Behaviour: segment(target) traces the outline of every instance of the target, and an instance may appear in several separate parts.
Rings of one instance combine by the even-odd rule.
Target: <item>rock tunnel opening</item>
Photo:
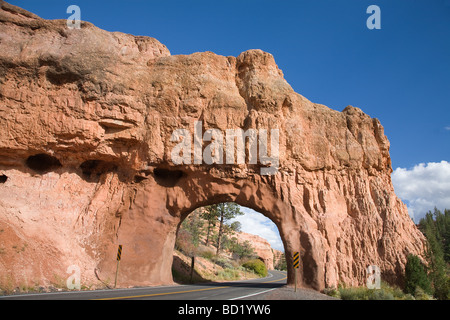
[[[117,242],[127,247],[127,262],[123,262],[122,274],[126,273],[130,283],[134,285],[151,284],[169,284],[175,282],[190,282],[191,270],[195,270],[192,282],[200,282],[204,280],[200,273],[203,267],[209,265],[214,273],[227,270],[227,266],[240,267],[229,251],[226,259],[221,259],[221,253],[217,254],[217,236],[210,236],[207,246],[207,224],[203,221],[203,235],[192,235],[183,231],[183,226],[195,227],[197,223],[194,218],[199,209],[231,202],[247,210],[255,210],[255,217],[246,213],[242,218],[248,218],[252,228],[261,220],[271,221],[276,225],[271,229],[278,230],[280,246],[279,251],[284,252],[281,259],[271,268],[287,270],[287,285],[293,286],[295,280],[300,287],[322,290],[325,286],[325,278],[323,261],[324,251],[321,243],[308,225],[308,216],[303,211],[296,211],[277,194],[267,180],[258,176],[255,182],[248,179],[231,180],[221,177],[212,177],[210,171],[197,171],[193,173],[187,168],[156,167],[158,168],[139,173],[147,180],[141,184],[142,188],[136,189],[132,195],[132,205],[128,206],[120,220],[120,228],[117,234]],[[102,263],[99,268],[110,271],[114,269],[113,261],[116,253],[116,248],[108,247],[108,254],[111,258]],[[292,255],[300,251],[300,268],[294,271]],[[180,249],[180,240],[197,240],[197,246],[191,244]],[[220,220],[216,216],[216,228],[209,232],[218,234]],[[165,179],[172,181],[173,188],[161,185]],[[193,261],[188,251],[201,250],[191,255],[196,257]],[[242,228],[243,232],[255,233]],[[229,220],[229,226],[236,220]],[[232,236],[229,236],[230,241],[226,243],[232,243]],[[191,268],[192,261],[196,266]],[[225,243],[222,238],[221,247]],[[223,266],[218,265],[224,262]]]
[[[262,214],[249,208],[241,206],[233,202],[226,202],[209,205],[197,208],[187,215],[178,226],[173,256],[172,273],[175,282],[194,282],[222,280],[234,280],[258,275],[242,266],[248,262],[258,260],[263,262],[267,270],[277,270],[286,271],[286,260],[284,256],[284,248],[278,228],[271,220]]]

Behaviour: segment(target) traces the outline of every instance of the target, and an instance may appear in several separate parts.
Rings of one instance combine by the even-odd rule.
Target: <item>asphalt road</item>
[[[207,283],[188,285],[182,285],[151,287],[143,287],[126,289],[83,291],[77,291],[50,293],[30,294],[26,294],[6,296],[0,296],[0,300],[235,300],[248,298],[272,291],[285,285],[287,277],[286,272],[276,271],[270,271],[268,276],[264,278],[241,281],[237,281],[220,283]]]

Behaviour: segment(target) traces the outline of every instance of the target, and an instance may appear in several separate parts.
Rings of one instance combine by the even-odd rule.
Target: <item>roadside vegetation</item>
[[[382,283],[380,289],[369,289],[363,286],[359,287],[349,287],[339,286],[337,289],[333,288],[325,290],[325,294],[344,300],[415,300],[414,296],[409,294],[405,294],[401,289],[396,287],[392,287],[385,283]]]
[[[380,289],[369,289],[366,287],[353,287],[347,288],[343,286],[336,288],[329,288],[325,290],[325,294],[345,300],[450,300],[450,210],[445,209],[443,213],[435,207],[434,212],[429,211],[420,221],[418,226],[427,239],[427,250],[424,262],[420,257],[409,254],[405,268],[405,279],[403,288],[394,287],[382,282]]]
[[[426,260],[426,266],[423,266],[429,283],[430,283],[430,287],[428,288],[426,283],[422,289],[426,292],[433,295],[437,300],[450,300],[450,210],[445,209],[443,213],[435,207],[433,214],[430,210],[423,219],[421,219],[419,223],[419,229],[423,232],[427,239],[428,244]]]

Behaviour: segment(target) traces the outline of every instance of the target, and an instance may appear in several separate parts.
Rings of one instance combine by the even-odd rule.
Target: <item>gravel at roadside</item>
[[[254,296],[246,297],[245,300],[339,300],[339,299],[323,294],[314,290],[310,289],[297,288],[297,292],[294,292],[294,288],[286,287],[282,287],[262,294],[259,294]]]

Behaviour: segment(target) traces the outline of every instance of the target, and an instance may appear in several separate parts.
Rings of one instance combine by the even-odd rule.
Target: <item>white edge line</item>
[[[40,296],[47,295],[70,294],[87,294],[92,293],[90,294],[105,292],[113,292],[129,290],[139,290],[157,288],[165,288],[176,287],[189,286],[188,285],[183,285],[169,285],[141,287],[122,288],[110,289],[83,290],[58,291],[54,292],[29,293],[17,294],[4,295],[0,295],[0,299],[4,299],[18,297],[23,297]]]
[[[53,292],[31,293],[18,294],[4,295],[0,295],[0,299],[3,299],[19,297],[27,297],[38,296],[49,295],[68,294],[101,293],[101,292],[120,291],[141,289],[164,288],[175,287],[192,286],[188,284],[182,284],[180,285],[167,285],[142,287],[130,288],[105,289],[91,290],[79,290],[67,291]],[[264,278],[251,279],[248,281],[256,280],[260,280],[267,279],[273,277],[273,274],[269,272],[269,275]],[[229,281],[232,282],[238,282],[244,280]],[[234,300],[233,298],[229,300]],[[237,299],[239,298],[234,298]]]
[[[273,288],[268,290],[267,290],[251,294],[239,297],[228,299],[229,300],[236,300],[245,298],[261,294],[272,291],[276,289],[279,289],[277,288]]]

